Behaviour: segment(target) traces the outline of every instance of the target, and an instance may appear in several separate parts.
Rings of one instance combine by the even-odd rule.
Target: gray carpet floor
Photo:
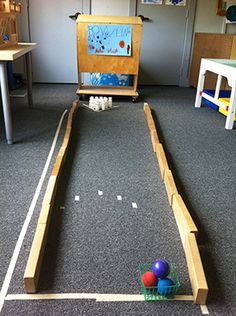
[[[168,204],[164,186],[161,180],[155,156],[152,151],[149,133],[142,108],[144,103],[131,104],[130,100],[118,100],[114,102],[119,108],[97,114],[85,108],[80,108],[73,133],[73,144],[64,172],[55,210],[44,262],[40,284],[40,293],[77,292],[116,293],[140,293],[139,282],[139,265],[145,262],[151,262],[159,256],[175,263],[181,282],[180,294],[191,293],[184,254],[175,222]],[[210,315],[235,315],[235,237],[233,233],[235,229],[234,203],[235,199],[235,130],[229,131],[224,130],[225,118],[209,108],[193,109],[195,90],[170,87],[146,87],[141,89],[142,98],[152,106],[160,136],[168,155],[168,160],[181,193],[199,229],[199,244],[210,290],[208,304]],[[61,114],[75,98],[75,85],[35,85],[34,90],[35,107],[30,111],[21,100],[13,100],[13,110],[16,145],[7,146],[3,138],[4,134],[2,128],[0,145],[1,193],[1,218],[0,225],[1,259],[0,281],[1,285],[43,167]],[[164,313],[171,315],[201,315],[199,307],[187,302],[131,303],[96,303],[92,301],[46,301],[42,302],[5,302],[2,315],[160,315]],[[24,242],[8,293],[24,293],[22,282],[24,270],[31,244],[45,187],[45,183]],[[64,124],[57,147],[57,151],[63,136]],[[132,202],[137,202],[138,209],[132,209]],[[75,194],[80,196],[79,203],[74,200]],[[103,196],[98,196],[98,190],[103,190]],[[117,195],[122,195],[122,201],[117,200]],[[63,211],[58,208],[62,205],[66,207]]]

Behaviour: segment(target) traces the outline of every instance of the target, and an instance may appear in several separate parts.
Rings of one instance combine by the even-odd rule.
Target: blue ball
[[[153,273],[157,276],[156,277],[161,279],[167,277],[170,271],[170,268],[168,262],[164,260],[156,260],[153,265],[152,268]]]
[[[174,289],[173,287],[174,283],[171,279],[167,278],[163,278],[165,279],[161,279],[158,281],[157,290],[158,294],[162,296],[168,296],[172,294]]]

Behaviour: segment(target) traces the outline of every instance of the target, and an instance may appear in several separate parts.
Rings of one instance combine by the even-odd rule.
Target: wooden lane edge
[[[78,101],[74,101],[69,113],[67,123],[65,135],[61,146],[56,159],[46,190],[43,200],[42,206],[39,217],[35,233],[30,252],[27,262],[24,274],[24,281],[25,289],[27,293],[36,293],[40,274],[41,267],[43,259],[44,252],[47,240],[47,235],[49,228],[52,210],[54,202],[58,184],[60,176],[68,149],[70,142],[73,117],[78,107]]]
[[[174,213],[177,221],[180,223],[181,229],[183,233],[184,234],[188,233],[192,233],[197,234],[198,232],[198,230],[186,206],[180,194],[175,194],[173,195],[172,208]]]
[[[37,287],[39,279],[40,272],[43,259],[43,256],[46,244],[47,234],[48,231],[49,225],[45,224],[38,224],[35,233],[30,253],[28,259],[26,269],[24,275],[24,283],[26,292],[30,294],[38,292],[37,291]]]
[[[156,147],[156,154],[160,170],[162,180],[164,180],[166,170],[170,170],[168,164],[164,150],[162,144],[157,144]]]
[[[208,292],[208,287],[204,271],[196,238],[195,234],[189,232],[186,236],[184,246],[186,259],[189,273],[190,281],[193,293],[194,301],[196,304],[205,305],[207,300]]]
[[[150,131],[152,144],[154,153],[156,152],[156,148],[157,144],[161,143],[160,142],[156,129],[153,129]]]
[[[57,183],[57,179],[58,179],[56,175],[51,175],[49,179],[45,194],[43,199],[43,203],[41,204],[53,204],[55,196],[55,190]]]
[[[146,115],[148,125],[150,130],[152,145],[156,147],[154,151],[156,154],[159,165],[161,176],[164,181],[169,203],[172,208],[180,235],[186,258],[189,274],[190,281],[193,293],[194,303],[202,305],[206,304],[208,293],[208,288],[204,271],[196,238],[198,230],[182,198],[179,194],[171,171],[169,168],[164,149],[159,140],[157,132],[150,108],[148,103],[144,103],[144,111]],[[154,136],[156,132],[157,138]]]
[[[154,152],[156,152],[156,145],[161,142],[160,141],[157,132],[156,128],[155,123],[152,116],[151,109],[148,104],[149,103],[144,103],[144,105],[143,109],[146,115],[147,122],[149,127],[151,138],[153,149]]]
[[[172,174],[171,170],[167,169],[169,170],[165,170],[164,175],[164,181],[167,194],[170,207],[171,205],[172,207],[173,198],[173,196],[174,194],[178,194],[178,191]]]
[[[187,234],[189,233],[193,233],[197,235],[198,231],[198,230],[188,210],[183,201],[182,197],[178,194],[173,194],[172,208],[175,218],[179,231],[181,239],[184,248],[185,239]]]

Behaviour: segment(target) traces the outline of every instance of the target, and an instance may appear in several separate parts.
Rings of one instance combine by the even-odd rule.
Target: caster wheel
[[[138,97],[132,97],[132,103],[137,103],[138,101]]]

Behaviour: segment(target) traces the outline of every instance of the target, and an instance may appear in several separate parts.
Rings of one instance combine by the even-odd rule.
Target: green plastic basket
[[[150,271],[152,271],[152,265],[154,264],[147,263],[140,266],[140,279],[141,291],[144,296],[145,301],[155,301],[173,299],[178,290],[180,286],[178,275],[175,268],[174,264],[168,262],[170,267],[170,272],[168,276],[167,277],[171,279],[174,283],[175,284],[171,286],[167,286],[166,289],[168,289],[171,294],[167,296],[163,296],[158,294],[157,290],[157,286],[153,287],[145,287],[143,284],[142,280],[142,276],[145,272]]]

